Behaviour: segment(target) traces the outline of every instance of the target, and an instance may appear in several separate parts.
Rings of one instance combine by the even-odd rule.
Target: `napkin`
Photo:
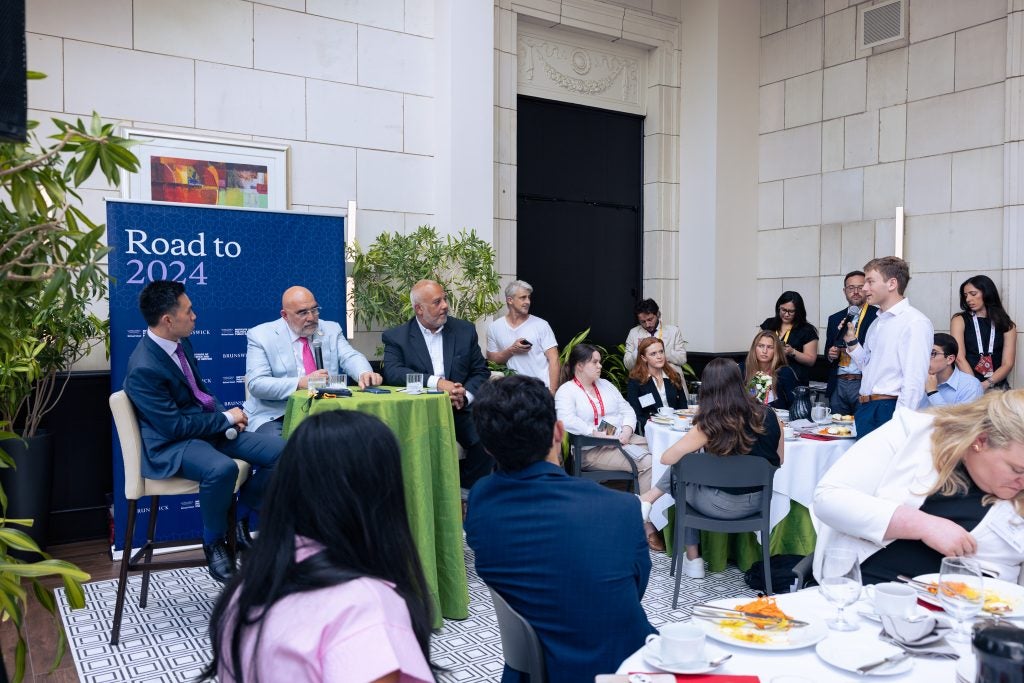
[[[799,436],[805,439],[825,441],[830,441],[834,440],[839,437],[828,436],[809,433],[804,433]]]
[[[883,628],[879,636],[881,640],[898,644],[912,654],[924,655],[931,654],[956,654],[954,648],[945,641],[946,635],[950,633],[952,629],[947,620],[930,617],[916,621],[912,621],[903,617],[888,615],[882,615],[881,620]]]

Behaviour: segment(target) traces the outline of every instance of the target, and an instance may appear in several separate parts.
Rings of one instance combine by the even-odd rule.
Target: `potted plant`
[[[446,291],[451,315],[474,323],[500,310],[502,304],[498,298],[500,279],[494,267],[495,256],[492,246],[478,237],[473,229],[441,238],[434,227],[425,225],[410,234],[382,233],[364,253],[357,242],[348,248],[347,259],[353,263],[351,274],[353,281],[352,303],[356,321],[369,330],[376,324],[385,329],[397,326],[414,316],[409,294],[413,284],[422,279],[431,279],[440,283]]]
[[[136,171],[139,165],[126,140],[114,135],[115,127],[94,114],[88,122],[52,121],[58,131],[45,143],[36,135],[37,122],[28,122],[30,136],[27,142],[0,142],[0,430],[0,560],[0,612],[14,623],[18,633],[14,677],[18,681],[24,674],[25,643],[21,629],[28,595],[21,581],[28,578],[40,603],[53,614],[56,608],[52,593],[38,582],[41,576],[61,575],[72,608],[85,604],[80,582],[89,576],[68,563],[50,558],[28,534],[10,525],[35,529],[48,513],[50,479],[45,460],[53,454],[35,452],[36,444],[47,441],[40,438],[39,422],[61,396],[70,366],[106,337],[106,323],[90,312],[88,306],[106,295],[107,281],[102,262],[109,249],[102,242],[105,227],[90,220],[75,203],[80,200],[75,190],[98,168],[111,186],[117,186],[120,170]],[[20,505],[37,503],[41,498],[47,501],[40,514],[24,515],[14,509]],[[59,663],[65,647],[61,630],[56,659]],[[11,554],[18,550],[39,561],[29,562]],[[36,480],[11,482],[14,476],[34,475]]]

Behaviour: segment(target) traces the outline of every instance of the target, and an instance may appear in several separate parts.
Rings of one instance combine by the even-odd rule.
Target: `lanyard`
[[[781,341],[784,343],[788,343],[788,341],[791,331],[792,333],[793,328],[791,327],[783,336],[782,334]]]
[[[865,311],[868,305],[866,302],[862,306],[858,314],[858,318],[855,327],[855,334],[859,336],[860,327],[865,317]]]
[[[659,323],[657,330],[657,334],[656,336],[654,332],[648,332],[651,337],[657,336],[659,340],[663,340],[663,334],[662,325]]]
[[[986,352],[982,344],[982,340],[977,313],[972,313],[972,319],[974,326],[979,350],[979,354],[991,356],[994,350],[995,332],[994,323],[993,325],[990,319],[990,330],[988,351]]]
[[[590,397],[581,383],[578,378],[574,378],[574,382],[584,393],[591,405],[594,413],[594,424],[596,427],[599,423],[599,418],[605,414],[605,408],[598,388],[596,382],[594,385],[594,390],[598,401],[600,405],[600,415],[598,411],[598,407]]]

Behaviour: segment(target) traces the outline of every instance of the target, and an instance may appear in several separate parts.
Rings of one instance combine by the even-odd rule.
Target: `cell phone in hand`
[[[527,347],[531,347],[533,342],[529,342],[531,341],[524,339],[520,339],[520,344]]]

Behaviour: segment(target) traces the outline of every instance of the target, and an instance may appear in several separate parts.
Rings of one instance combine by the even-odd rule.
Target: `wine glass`
[[[853,551],[845,548],[831,547],[825,550],[821,572],[820,590],[827,600],[838,607],[837,617],[826,621],[829,628],[839,631],[853,631],[859,628],[859,624],[847,620],[844,613],[844,608],[857,601],[861,593],[862,583],[858,555]]]
[[[980,567],[976,560],[962,557],[944,557],[941,563],[938,590],[939,601],[944,610],[957,621],[957,627],[947,639],[962,643],[970,640],[969,633],[965,629],[965,620],[975,617],[981,610],[984,604],[984,595],[983,580]]]

